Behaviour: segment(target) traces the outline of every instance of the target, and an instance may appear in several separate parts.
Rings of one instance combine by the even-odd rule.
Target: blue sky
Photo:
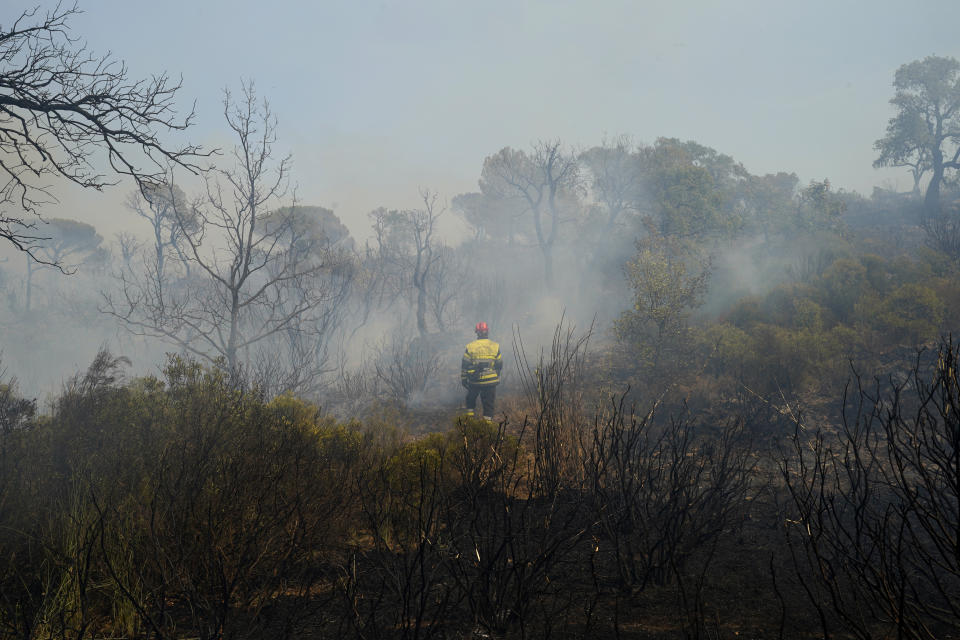
[[[475,188],[483,159],[504,146],[525,147],[539,138],[558,138],[571,145],[590,146],[623,132],[648,143],[661,136],[691,139],[733,156],[754,173],[793,171],[805,180],[829,178],[836,186],[866,192],[885,181],[906,190],[912,184],[906,172],[872,169],[873,142],[885,132],[893,73],[899,65],[932,54],[960,57],[960,2],[821,2],[700,2],[440,1],[248,2],[240,0],[80,0],[83,13],[72,21],[74,30],[96,53],[109,51],[127,62],[134,76],[162,72],[184,77],[180,99],[185,110],[195,100],[199,118],[190,138],[209,146],[227,146],[220,105],[223,87],[239,90],[240,79],[252,79],[279,118],[279,149],[292,152],[300,202],[332,206],[355,233],[364,233],[366,212],[377,206],[413,206],[420,186],[438,189],[446,198]],[[112,225],[122,194],[70,194],[71,216]],[[6,26],[23,5],[7,1],[0,10],[0,21]]]

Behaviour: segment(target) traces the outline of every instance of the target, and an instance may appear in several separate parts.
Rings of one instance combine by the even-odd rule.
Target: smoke
[[[786,267],[791,258],[780,252],[771,255],[769,245],[761,234],[748,237],[740,238],[734,243],[721,243],[712,253],[712,271],[709,289],[699,314],[713,317],[721,315],[738,301],[746,297],[760,296],[769,291],[787,278]]]
[[[145,340],[132,335],[110,319],[100,314],[97,307],[102,289],[115,284],[101,264],[78,264],[72,272],[66,273],[52,267],[33,265],[31,280],[31,309],[26,308],[27,271],[25,254],[5,248],[0,273],[0,330],[3,334],[0,349],[4,369],[18,378],[23,394],[42,399],[59,392],[63,384],[79,371],[85,370],[102,348],[128,357],[132,361],[131,374],[148,375],[157,373],[171,347],[155,340]]]
[[[496,224],[466,233],[459,212],[447,211],[431,240],[436,261],[420,296],[413,272],[416,243],[402,234],[385,236],[393,244],[378,251],[358,249],[368,238],[353,237],[351,288],[328,328],[324,353],[298,353],[299,361],[288,361],[277,346],[270,366],[294,368],[305,358],[322,358],[322,372],[306,386],[308,398],[344,418],[351,418],[373,403],[390,403],[415,411],[451,412],[464,401],[458,373],[464,345],[474,338],[473,327],[479,321],[488,322],[491,338],[499,342],[505,363],[501,394],[518,392],[516,349],[529,355],[548,350],[560,322],[581,332],[593,327],[594,349],[614,340],[610,327],[635,302],[624,273],[624,266],[636,253],[636,240],[648,232],[636,207],[622,211],[614,225],[590,191],[567,197],[552,252],[552,284],[547,282],[546,258],[536,239],[529,211],[513,202],[497,200]],[[181,349],[177,344],[139,334],[98,309],[104,293],[119,291],[116,275],[131,265],[115,240],[96,260],[85,260],[71,276],[44,267],[33,275],[31,309],[26,308],[26,273],[24,255],[5,247],[5,262],[0,263],[0,320],[4,366],[20,379],[23,392],[39,396],[56,392],[67,378],[86,367],[101,347],[132,359],[131,375],[153,374],[163,364],[165,353]],[[703,318],[720,317],[745,296],[759,296],[795,276],[796,266],[826,246],[815,234],[786,235],[774,242],[759,232],[702,240],[701,248],[713,258],[708,292],[697,313]],[[631,197],[649,204],[655,185],[646,184]],[[695,151],[733,166],[730,159],[691,145]],[[425,326],[419,326],[417,306],[425,303]],[[141,252],[153,251],[149,239],[142,237]],[[133,225],[137,217],[116,215]],[[324,209],[333,222],[338,216]]]

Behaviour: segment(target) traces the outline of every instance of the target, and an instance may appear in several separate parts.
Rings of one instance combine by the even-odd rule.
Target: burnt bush
[[[904,638],[941,638],[960,625],[960,511],[960,419],[960,378],[957,371],[958,349],[949,339],[941,345],[934,365],[927,368],[919,357],[909,377],[867,380],[855,375],[844,399],[843,422],[838,430],[821,429],[809,435],[798,428],[781,466],[782,479],[792,498],[793,513],[788,521],[788,539],[805,592],[819,611],[825,635],[831,625],[863,638],[892,633]]]

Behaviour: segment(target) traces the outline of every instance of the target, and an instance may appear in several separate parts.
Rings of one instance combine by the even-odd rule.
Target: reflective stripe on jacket
[[[486,338],[481,338],[468,343],[463,356],[461,370],[461,381],[464,385],[479,386],[495,385],[499,383],[502,366],[502,359],[499,344]]]

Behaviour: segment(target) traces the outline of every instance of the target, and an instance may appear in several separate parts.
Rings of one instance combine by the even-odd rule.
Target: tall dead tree
[[[126,207],[149,223],[153,241],[155,269],[162,278],[168,256],[171,252],[183,266],[190,267],[185,251],[186,245],[185,235],[196,233],[199,222],[182,189],[174,184],[166,183],[147,186],[143,189],[131,193],[126,202]]]
[[[428,307],[431,300],[431,287],[438,264],[445,255],[437,244],[435,237],[436,223],[445,210],[438,204],[438,194],[428,189],[420,189],[420,195],[424,205],[423,209],[395,210],[377,209],[370,214],[377,244],[375,255],[381,266],[378,272],[386,274],[383,283],[402,293],[408,291],[412,293],[418,331],[421,336],[426,336],[428,332],[427,321]],[[391,286],[389,280],[395,280]]]
[[[313,362],[305,372],[306,358],[324,355],[315,342],[330,337],[332,314],[347,293],[351,267],[342,254],[331,250],[316,238],[301,237],[295,208],[279,208],[287,192],[290,156],[276,160],[273,156],[277,123],[268,103],[258,100],[252,85],[244,85],[241,98],[235,101],[229,91],[224,92],[224,117],[237,142],[232,152],[233,168],[212,167],[205,170],[206,194],[186,211],[174,208],[187,256],[196,273],[188,282],[174,287],[153,269],[140,278],[121,274],[122,295],[105,294],[104,311],[120,318],[133,333],[163,338],[202,359],[223,363],[233,375],[254,363],[265,362],[276,368],[273,342],[297,340],[298,363],[285,368],[298,370],[301,383],[304,375],[319,372],[323,362]],[[187,229],[195,220],[196,230]]]
[[[436,251],[433,237],[436,221],[443,212],[437,208],[437,194],[426,189],[421,189],[420,194],[424,204],[424,208],[413,212],[410,221],[410,230],[413,236],[415,253],[412,278],[414,287],[416,291],[416,314],[418,330],[421,336],[425,336],[427,332],[426,318],[428,295],[427,287],[431,272],[440,256]]]

